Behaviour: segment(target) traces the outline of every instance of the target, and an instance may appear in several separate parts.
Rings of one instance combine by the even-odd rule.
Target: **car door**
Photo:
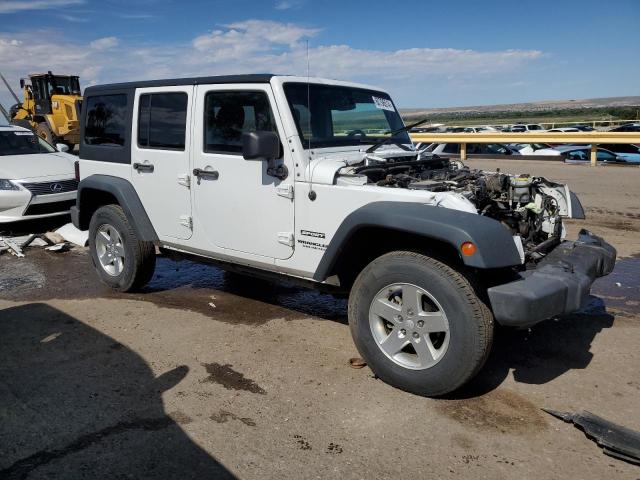
[[[191,124],[191,108],[194,89],[192,85],[181,86],[145,88],[136,90],[134,105],[131,159],[132,167],[131,178],[137,193],[159,237],[167,237],[177,239],[190,239],[192,232],[190,183],[190,157],[191,129],[186,127]]]
[[[611,162],[615,162],[617,160],[617,156],[611,152],[606,150],[601,149],[597,149],[597,161]]]
[[[253,131],[272,131],[278,133],[283,144],[283,128],[270,84],[248,84],[244,85],[198,85],[196,92],[194,142],[194,180],[193,184],[194,220],[203,233],[204,244],[197,247],[207,250],[218,248],[275,259],[287,259],[293,254],[294,211],[292,175],[282,181],[267,173],[268,162],[263,159],[246,161],[242,154],[242,134]],[[294,171],[290,149],[281,149],[283,162],[290,172]]]

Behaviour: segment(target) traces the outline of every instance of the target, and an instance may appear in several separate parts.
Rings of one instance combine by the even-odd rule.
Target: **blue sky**
[[[323,0],[221,0],[199,1],[157,0],[0,0],[0,69],[15,86],[19,77],[35,71],[71,72],[80,74],[82,85],[116,81],[183,76],[254,72],[306,74],[306,44],[308,40],[312,75],[360,81],[389,89],[400,107],[439,107],[614,96],[640,95],[640,0],[580,1],[433,1]],[[6,107],[11,101],[0,85],[0,100]]]

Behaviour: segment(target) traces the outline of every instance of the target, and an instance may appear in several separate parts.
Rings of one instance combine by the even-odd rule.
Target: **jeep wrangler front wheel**
[[[155,269],[155,248],[152,242],[140,241],[121,207],[117,205],[108,205],[99,208],[92,216],[89,229],[89,239],[90,255],[94,266],[102,282],[116,290],[125,292],[137,290],[147,284],[152,277]]]
[[[356,279],[349,298],[349,322],[355,344],[360,353],[377,377],[396,387],[416,394],[428,396],[441,396],[455,390],[471,379],[481,368],[489,353],[493,335],[493,318],[491,312],[477,295],[467,279],[454,269],[432,258],[414,252],[398,251],[381,256],[369,264]]]

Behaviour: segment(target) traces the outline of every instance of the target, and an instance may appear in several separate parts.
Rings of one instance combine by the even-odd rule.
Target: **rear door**
[[[192,230],[189,165],[190,155],[191,132],[188,127],[191,123],[191,108],[194,89],[192,85],[181,86],[144,88],[136,91],[134,104],[131,160],[132,166],[132,182],[159,237],[186,239],[191,238]]]

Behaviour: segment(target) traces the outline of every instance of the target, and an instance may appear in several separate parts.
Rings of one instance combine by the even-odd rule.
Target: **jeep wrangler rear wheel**
[[[116,290],[125,292],[137,290],[147,284],[153,275],[155,268],[155,248],[152,242],[139,241],[122,208],[117,205],[108,205],[99,208],[92,217],[89,229],[89,239],[90,255],[95,268],[103,283]]]
[[[467,279],[454,269],[434,259],[414,252],[398,251],[383,255],[369,264],[356,279],[349,298],[349,322],[354,341],[361,355],[379,378],[396,387],[419,395],[440,396],[452,392],[468,381],[480,370],[489,353],[493,335],[493,318],[491,312],[477,295]]]

